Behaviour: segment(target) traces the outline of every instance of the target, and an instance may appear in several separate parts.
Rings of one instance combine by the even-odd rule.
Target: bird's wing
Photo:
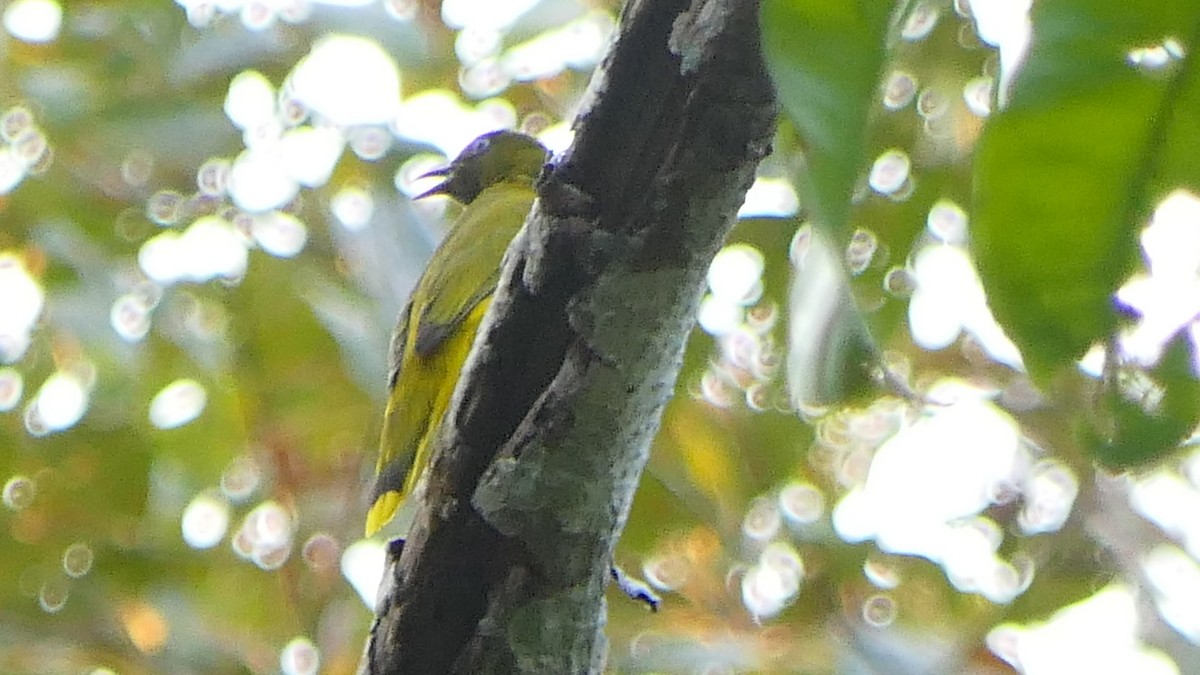
[[[416,296],[424,295],[425,299],[416,317],[414,351],[419,356],[431,356],[452,332],[458,330],[464,320],[481,301],[493,293],[498,283],[502,258],[510,242],[522,226],[532,204],[534,194],[531,187],[512,183],[502,183],[483,191],[464,212],[437,250],[420,285],[426,292],[417,291]]]
[[[436,251],[400,317],[391,345],[388,404],[385,412],[376,480],[367,521],[368,535],[386,523],[414,487],[428,460],[430,438],[442,420],[490,296],[498,283],[501,260],[508,245],[521,226],[533,200],[533,189],[505,184],[485,190],[460,217]]]

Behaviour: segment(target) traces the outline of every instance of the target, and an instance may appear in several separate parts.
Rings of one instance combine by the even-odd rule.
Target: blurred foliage
[[[748,301],[738,329],[718,338],[696,330],[616,560],[657,585],[666,602],[656,615],[614,593],[609,600],[610,667],[619,672],[1009,673],[985,641],[998,623],[1042,619],[1115,579],[1138,580],[1138,555],[1167,538],[1154,528],[1107,540],[1088,523],[1118,518],[1093,491],[1095,446],[1127,452],[1155,434],[1159,442],[1141,461],[1156,459],[1195,427],[1195,385],[1183,339],[1148,377],[1167,389],[1158,418],[1113,397],[1110,385],[1062,373],[1092,342],[1105,341],[1124,318],[1109,310],[1112,293],[1135,267],[1137,233],[1164,187],[1194,184],[1196,131],[1195,11],[1183,0],[1152,16],[1125,3],[1041,2],[1027,77],[1016,82],[1009,109],[989,116],[997,94],[985,93],[981,115],[966,87],[999,74],[998,55],[980,40],[966,2],[879,3],[766,0],[764,45],[788,115],[760,176],[800,184],[800,213],[744,219],[728,242],[762,254],[761,294]],[[319,37],[331,31],[370,36],[402,69],[404,98],[439,87],[457,92],[465,71],[456,54],[464,35],[445,26],[435,3],[373,2],[354,8],[314,3],[303,19],[247,28],[247,13],[219,12],[193,27],[181,3],[109,1],[64,4],[63,29],[55,41],[32,45],[0,32],[0,111],[27,108],[48,142],[50,158],[0,200],[0,254],[12,254],[47,294],[28,349],[11,367],[25,391],[0,418],[0,481],[7,485],[0,523],[0,671],[10,673],[277,673],[285,646],[299,636],[319,649],[322,672],[353,673],[372,615],[340,569],[341,554],[360,537],[383,402],[386,343],[397,312],[440,234],[438,205],[412,204],[395,186],[408,161],[438,162],[428,144],[401,137],[375,160],[344,153],[329,181],[282,207],[306,225],[307,242],[294,258],[252,249],[244,276],[198,283],[153,284],[138,266],[141,246],[162,229],[147,211],[154,196],[171,189],[207,214],[231,207],[197,198],[197,171],[210,159],[237,155],[243,139],[221,108],[233,76],[253,68],[278,85]],[[1021,534],[1017,503],[999,498],[985,511],[1002,535],[1001,556],[1031,561],[1029,588],[1006,604],[955,589],[939,563],[842,541],[829,516],[838,501],[865,482],[872,459],[897,427],[937,413],[923,398],[947,375],[979,386],[1017,422],[1023,446],[1065,464],[1083,487],[1075,513],[1053,534]],[[795,234],[814,221],[847,248],[847,291],[891,380],[876,381],[878,398],[847,409],[796,410],[785,385]],[[971,245],[998,317],[1025,355],[1041,391],[1021,371],[995,362],[969,332],[939,351],[917,348],[907,323],[915,255],[938,240],[926,218],[946,200],[971,212]],[[571,117],[591,74],[577,66],[511,85],[501,92],[519,126],[535,131]],[[79,423],[46,434],[31,411],[40,386],[58,372],[85,383],[86,411]],[[497,35],[510,50],[589,11],[618,12],[616,3],[542,0]],[[1165,77],[1107,76],[1116,53],[1167,35],[1177,36],[1189,56]],[[770,555],[802,565],[802,583],[772,614],[749,611],[745,582]],[[180,378],[195,380],[207,394],[200,416],[175,428],[157,428],[148,417],[155,395]],[[230,528],[210,549],[189,546],[180,534],[184,513],[199,502],[228,508]],[[131,293],[153,299],[146,336],[125,340],[115,328],[115,303]],[[334,215],[334,198],[344,187],[364,190],[374,202],[367,226],[348,228]],[[871,163],[894,149],[903,152],[909,174],[887,194],[869,184]],[[281,513],[289,525],[286,546],[251,554],[242,535]],[[1153,634],[1185,672],[1200,666],[1194,647],[1159,624]],[[1030,303],[1066,294],[1071,303]]]

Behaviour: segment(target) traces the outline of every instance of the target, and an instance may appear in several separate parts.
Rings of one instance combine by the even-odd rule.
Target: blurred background
[[[0,557],[0,671],[7,673],[353,673],[369,626],[385,538],[361,539],[384,397],[387,343],[396,315],[456,208],[441,199],[409,200],[429,185],[418,179],[486,130],[518,127],[560,152],[570,143],[569,123],[616,30],[617,2],[579,0],[8,1],[0,3]],[[882,84],[869,135],[873,160],[856,197],[850,246],[831,252],[807,223],[791,184],[804,168],[797,141],[785,125],[709,278],[708,293],[616,562],[665,596],[660,613],[611,594],[609,667],[616,672],[996,673],[1013,672],[1198,672],[1200,572],[1189,544],[1200,550],[1200,526],[1171,517],[1200,501],[1200,459],[1186,458],[1145,480],[1120,482],[1095,476],[1086,458],[1043,452],[1070,433],[1019,371],[1020,356],[989,315],[966,249],[971,152],[1007,68],[994,36],[965,2],[910,2]],[[821,300],[849,290],[899,382],[835,410],[809,403],[805,374],[831,358],[819,346],[830,327],[862,325],[851,303],[823,313]],[[1137,594],[1125,581],[1146,578],[1148,552],[1163,584]],[[1170,208],[1194,214],[1196,198],[1183,195]],[[822,262],[844,258],[850,283]],[[920,390],[932,407],[903,396]]]

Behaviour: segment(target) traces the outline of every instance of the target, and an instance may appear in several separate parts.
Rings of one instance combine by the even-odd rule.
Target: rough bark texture
[[[592,104],[577,118],[575,145],[543,178],[534,211],[507,255],[499,288],[468,363],[432,463],[423,502],[403,550],[393,547],[376,622],[361,666],[364,673],[579,673],[600,671],[606,656],[604,591],[612,556],[665,404],[673,391],[685,340],[693,324],[708,265],[730,228],[760,159],[768,152],[776,112],[774,95],[760,58],[757,2],[741,0],[641,0],[626,7],[617,42],[592,84]]]

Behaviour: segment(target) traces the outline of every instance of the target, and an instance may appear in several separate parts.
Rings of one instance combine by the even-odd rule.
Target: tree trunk
[[[506,256],[500,285],[461,378],[430,469],[424,498],[405,546],[392,548],[377,615],[360,673],[582,673],[602,670],[606,655],[604,591],[615,545],[624,524],[664,406],[673,392],[685,341],[694,323],[708,265],[731,227],[760,160],[768,152],[776,113],[774,94],[759,53],[758,2],[741,0],[634,0],[624,10],[617,42],[592,82],[590,104],[575,120],[575,144],[540,182],[538,203]]]

